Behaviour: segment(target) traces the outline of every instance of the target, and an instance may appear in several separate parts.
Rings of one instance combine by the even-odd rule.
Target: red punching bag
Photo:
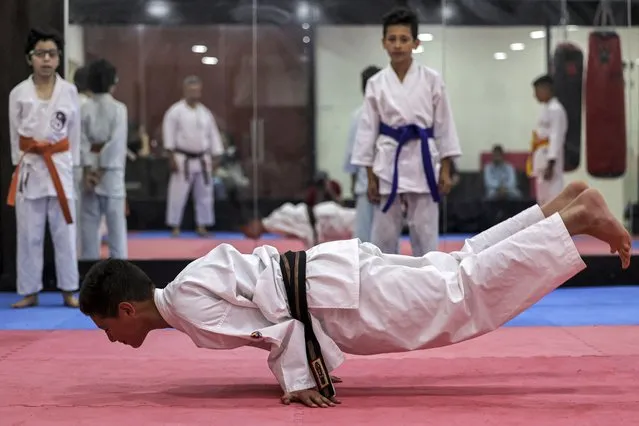
[[[579,167],[581,154],[582,124],[582,105],[584,58],[582,50],[575,44],[565,42],[559,44],[555,51],[553,61],[553,75],[556,97],[566,110],[568,122],[568,127],[564,147],[564,171],[573,171]]]
[[[595,31],[589,35],[589,54],[585,85],[586,93],[586,141],[587,167],[588,173],[594,177],[609,178],[622,176],[625,172],[626,166],[626,132],[624,78],[619,34],[612,31]]]

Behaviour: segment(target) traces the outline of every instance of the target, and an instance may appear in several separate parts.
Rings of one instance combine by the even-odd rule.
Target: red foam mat
[[[337,372],[345,381],[337,387],[343,406],[330,409],[310,409],[295,405],[288,407],[278,404],[279,390],[266,365],[266,352],[248,348],[231,351],[214,351],[198,349],[184,336],[172,330],[152,334],[143,348],[134,350],[119,344],[111,344],[101,331],[0,332],[0,424],[66,425],[149,424],[182,425],[432,425],[579,425],[636,424],[639,413],[639,358],[638,327],[584,327],[580,328],[505,328],[471,342],[437,350],[369,357],[351,357]]]

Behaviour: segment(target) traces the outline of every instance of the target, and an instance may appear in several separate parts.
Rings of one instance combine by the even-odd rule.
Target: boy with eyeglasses
[[[45,225],[48,220],[54,247],[57,285],[63,293],[64,305],[78,308],[78,301],[73,295],[79,286],[76,246],[74,167],[80,165],[80,102],[76,86],[66,81],[57,73],[64,43],[63,38],[54,32],[32,29],[28,35],[25,50],[26,59],[33,71],[31,75],[12,90],[9,97],[9,115],[12,162],[15,167],[7,202],[16,208],[17,230],[17,292],[25,298],[12,305],[15,309],[38,305],[38,294],[42,290],[43,248]]]

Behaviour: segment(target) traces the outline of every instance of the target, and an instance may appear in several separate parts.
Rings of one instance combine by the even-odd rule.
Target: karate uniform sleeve
[[[117,116],[115,124],[115,128],[111,134],[111,138],[106,143],[100,153],[100,159],[99,163],[100,167],[115,169],[124,169],[126,165],[128,138],[128,110],[126,106],[122,104],[118,104]]]
[[[175,107],[171,107],[165,114],[162,125],[163,129],[162,136],[164,148],[168,151],[173,151],[176,147],[176,134],[178,122],[177,121],[177,111]]]
[[[554,160],[556,161],[563,146],[565,141],[566,129],[566,121],[564,111],[558,108],[553,108],[548,111],[550,125],[549,140],[549,147],[547,157],[548,161]]]
[[[359,114],[353,116],[351,122],[349,130],[345,160],[344,169],[345,173],[352,175],[356,174],[359,168],[351,163],[351,159],[353,152],[355,141],[356,136],[358,128],[359,119]]]
[[[75,86],[73,86],[72,97],[73,113],[72,120],[70,120],[68,130],[68,136],[71,152],[73,165],[77,166],[81,165],[81,150],[82,138],[81,133],[82,123],[80,103],[79,95]]]
[[[369,83],[366,88],[366,92],[361,114],[357,127],[351,163],[356,166],[372,167],[374,163],[375,153],[375,144],[379,134],[379,126],[380,120],[375,93],[374,85]]]
[[[175,314],[180,317],[182,324],[189,324],[184,328],[191,338],[197,340],[199,346],[214,349],[231,349],[256,343],[258,347],[269,350],[268,364],[278,383],[284,392],[291,392],[315,387],[315,382],[307,362],[305,348],[304,327],[302,323],[293,319],[286,319],[276,324],[268,322],[259,310],[233,304],[221,299],[200,295],[198,290],[194,291],[185,285],[177,290],[179,294],[174,299]],[[259,334],[259,339],[252,338]]]
[[[10,138],[11,158],[13,166],[17,166],[20,160],[22,153],[19,147],[19,140],[20,138],[18,130],[20,117],[20,113],[17,90],[14,89],[10,94],[9,99],[9,126]]]
[[[209,134],[210,142],[211,155],[214,157],[218,157],[224,154],[224,147],[221,136],[220,132],[215,119],[213,115],[209,112],[210,120],[211,125]]]
[[[282,338],[279,342],[273,342],[271,348],[268,360],[269,367],[283,390],[285,393],[314,388],[316,384],[310,370],[306,354],[306,342],[304,332],[304,325],[300,322],[292,319],[273,327],[279,327]]]
[[[437,147],[441,159],[457,157],[462,154],[458,136],[456,129],[450,104],[446,93],[444,81],[439,77],[435,83],[435,87],[433,93],[434,117],[434,134]]]
[[[87,127],[86,123],[89,118],[89,109],[90,107],[88,101],[81,106],[80,114],[81,118],[81,165],[84,167],[94,167],[97,165],[93,164],[93,159],[90,152],[91,148],[91,143],[88,137],[87,131]]]

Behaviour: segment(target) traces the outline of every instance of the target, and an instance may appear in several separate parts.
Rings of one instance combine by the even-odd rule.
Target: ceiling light
[[[446,4],[446,5],[442,7],[441,11],[442,17],[444,20],[448,20],[452,18],[456,15],[456,11],[454,6],[450,4]]]
[[[535,39],[542,39],[546,37],[545,31],[532,31],[530,34],[530,38]]]
[[[510,45],[510,49],[513,51],[520,51],[524,50],[525,46],[523,43],[513,43]]]
[[[207,52],[208,50],[208,48],[206,46],[202,45],[196,45],[192,46],[192,51],[193,53],[202,54]]]
[[[310,43],[310,37],[306,36],[303,37],[303,42],[307,44]]]
[[[302,27],[304,30],[308,30],[310,28],[310,24],[308,23],[304,23],[303,22]]]
[[[297,15],[299,19],[304,21],[309,19],[311,15],[311,8],[308,2],[303,0],[298,3],[297,8]]]
[[[201,60],[203,64],[208,65],[214,65],[218,64],[218,59],[215,57],[203,57],[202,60]]]
[[[148,3],[146,9],[147,13],[152,16],[158,18],[163,18],[170,14],[170,5],[166,1],[160,0],[155,0]]]
[[[497,52],[493,54],[495,60],[503,60],[507,59],[507,54],[504,52]]]
[[[418,39],[423,42],[428,42],[433,40],[434,38],[433,34],[427,33],[421,33],[420,35],[419,33]]]

